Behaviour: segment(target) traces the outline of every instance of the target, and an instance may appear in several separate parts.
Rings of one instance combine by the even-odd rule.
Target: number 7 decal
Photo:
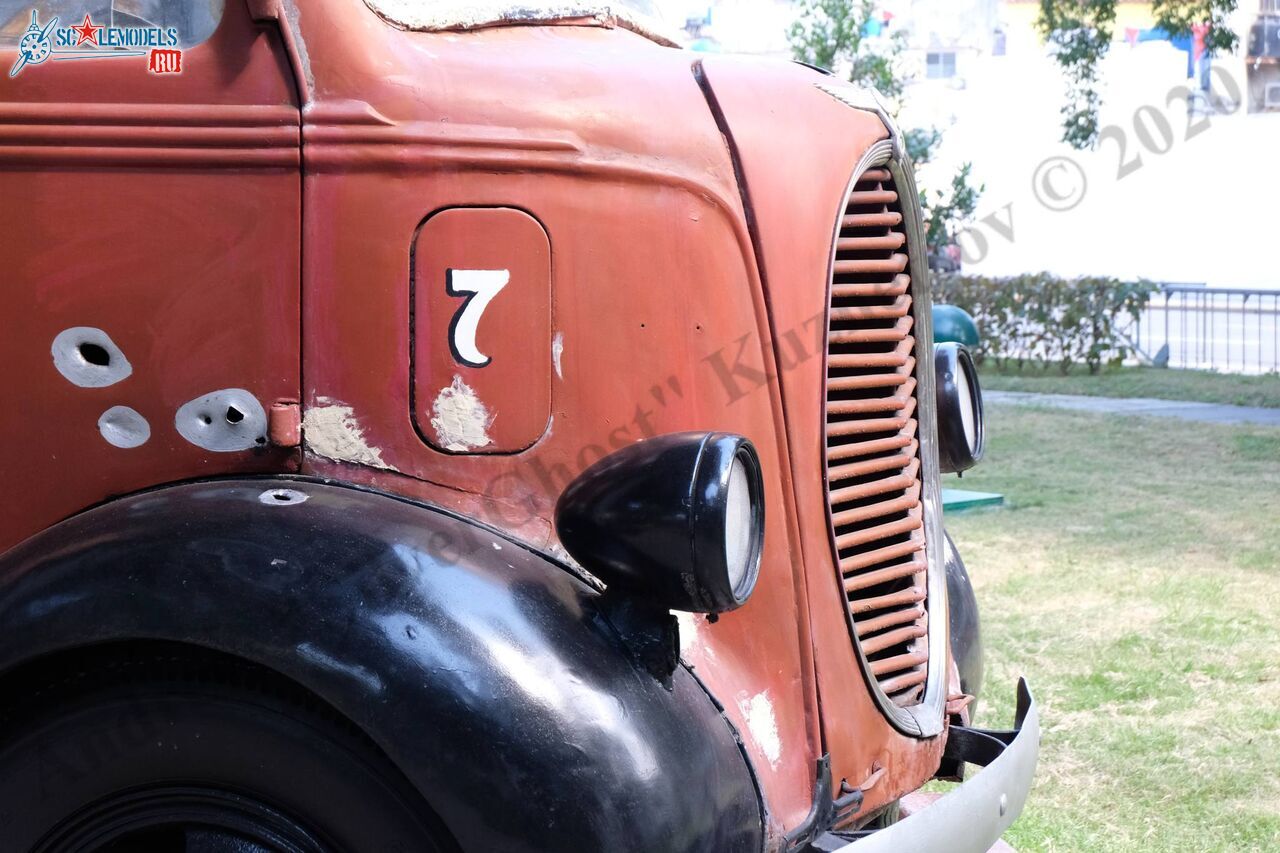
[[[451,296],[465,296],[466,298],[453,316],[449,330],[449,343],[452,354],[458,362],[471,367],[485,367],[492,359],[477,349],[476,336],[480,320],[487,307],[509,282],[510,274],[508,270],[477,270],[447,269],[446,274],[446,292]]]

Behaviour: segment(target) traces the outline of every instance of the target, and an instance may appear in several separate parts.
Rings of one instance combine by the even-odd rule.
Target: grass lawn
[[[1037,783],[1022,817],[1005,837],[1017,850],[1280,851],[1280,471],[1280,430],[991,406],[988,459],[958,482],[962,487],[1005,493],[1007,507],[949,516],[948,526],[966,560],[982,605],[987,671],[977,724],[1002,728],[1011,720],[1016,676],[1026,674],[1042,708],[1043,739]]]
[[[1176,369],[1161,369],[1145,367],[1126,367],[1107,370],[1091,376],[1084,367],[1076,367],[1065,377],[1055,367],[1047,371],[1029,365],[1025,370],[1000,373],[989,367],[982,370],[980,378],[983,389],[1114,397],[1140,397],[1280,408],[1280,374],[1251,376]]]

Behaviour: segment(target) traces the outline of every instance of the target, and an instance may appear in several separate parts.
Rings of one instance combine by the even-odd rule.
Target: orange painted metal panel
[[[684,657],[726,708],[764,788],[773,836],[802,823],[812,804],[816,760],[822,755],[809,639],[800,600],[804,577],[784,497],[789,464],[780,399],[764,385],[728,404],[714,361],[740,355],[757,373],[766,369],[768,314],[731,160],[692,70],[693,57],[626,32],[593,27],[493,28],[461,35],[406,32],[389,27],[360,4],[336,3],[300,19],[300,36],[314,62],[314,103],[305,110],[304,412],[305,470],[428,499],[507,530],[541,548],[559,550],[550,524],[555,502],[568,480],[611,449],[648,435],[690,429],[720,429],[744,434],[760,449],[770,510],[759,586],[747,605],[712,624],[700,617],[683,620]],[[552,336],[561,335],[560,372],[552,370],[552,425],[536,443],[519,454],[443,454],[425,445],[408,416],[410,280],[405,251],[426,210],[474,206],[519,208],[538,218],[554,247]],[[359,443],[361,463],[340,443],[306,425],[339,423]]]
[[[552,335],[551,250],[544,228],[527,213],[511,208],[451,208],[431,215],[416,235],[412,260],[413,290],[413,418],[420,435],[435,449],[456,453],[500,453],[524,450],[546,431],[551,415],[551,374],[559,343]],[[484,406],[479,418],[469,407]]]
[[[713,57],[705,61],[707,77],[730,122],[742,157],[743,174],[752,194],[769,290],[778,365],[777,389],[785,398],[798,534],[805,565],[806,592],[826,743],[831,755],[834,784],[861,785],[883,767],[885,771],[866,793],[865,810],[875,809],[926,782],[938,765],[945,738],[919,740],[898,733],[876,706],[852,648],[843,593],[833,563],[827,523],[824,475],[824,342],[831,243],[854,168],[865,150],[888,134],[874,114],[851,109],[817,87],[822,78],[800,67],[786,69],[758,60]]]
[[[66,516],[109,497],[166,482],[229,473],[298,470],[299,451],[255,442],[263,433],[248,435],[244,450],[212,450],[189,441],[178,428],[179,409],[218,390],[241,389],[267,411],[276,400],[299,397],[299,294],[300,220],[299,119],[292,78],[277,38],[252,24],[242,4],[229,3],[219,29],[206,43],[185,52],[182,75],[149,75],[145,59],[85,59],[28,67],[14,79],[0,73],[0,296],[0,361],[5,371],[5,414],[0,419],[0,475],[22,494],[0,507],[0,550]],[[61,372],[53,356],[60,333],[89,328],[104,334],[131,370],[112,384],[78,385]],[[0,64],[9,69],[14,53],[0,50]],[[226,418],[230,404],[205,412]],[[85,344],[78,332],[65,341]]]

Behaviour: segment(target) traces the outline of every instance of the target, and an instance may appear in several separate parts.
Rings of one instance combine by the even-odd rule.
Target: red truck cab
[[[767,850],[986,849],[1021,810],[1035,765],[1038,716],[1023,686],[1014,730],[988,733],[968,726],[982,675],[976,609],[964,567],[944,531],[938,478],[981,457],[981,396],[966,352],[932,344],[928,272],[915,183],[897,128],[874,96],[808,66],[686,53],[633,7],[468,7],[384,0],[195,0],[85,4],[31,1],[37,8],[0,3],[0,269],[8,407],[0,426],[0,467],[11,492],[0,520],[0,829],[22,850]],[[966,761],[990,766],[931,807],[906,817],[897,804],[933,776],[960,778]]]

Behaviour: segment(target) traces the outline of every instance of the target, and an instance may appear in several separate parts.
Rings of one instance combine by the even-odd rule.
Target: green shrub
[[[1065,374],[1076,364],[1085,364],[1091,373],[1097,373],[1103,365],[1121,363],[1132,351],[1125,332],[1139,317],[1155,286],[1145,281],[1127,282],[1105,277],[1062,278],[1045,273],[1008,277],[988,277],[952,274],[934,274],[934,302],[958,305],[975,317],[982,341],[975,355],[980,361],[990,361],[1001,371],[1032,364],[1045,368],[1054,365]]]

